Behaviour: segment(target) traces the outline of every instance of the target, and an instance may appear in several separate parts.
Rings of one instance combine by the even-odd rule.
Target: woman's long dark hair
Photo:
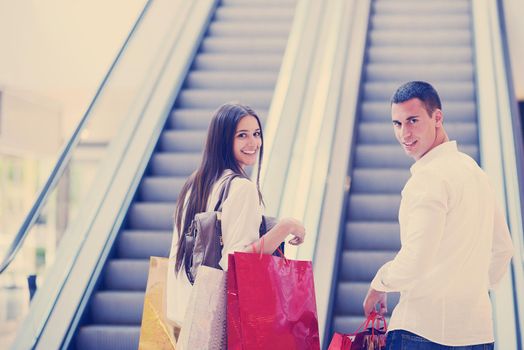
[[[206,211],[208,202],[213,186],[227,168],[242,177],[249,178],[234,157],[233,144],[237,126],[240,120],[246,116],[252,116],[256,118],[260,129],[261,144],[259,154],[256,184],[258,190],[260,202],[263,203],[259,183],[259,179],[263,153],[263,142],[262,127],[258,115],[250,107],[233,103],[225,103],[215,111],[209,127],[201,164],[197,170],[191,175],[182,188],[177,200],[175,211],[175,224],[179,236],[175,269],[177,273],[181,268],[185,251],[185,233],[188,229],[195,214]],[[186,204],[186,196],[191,189],[189,196]]]

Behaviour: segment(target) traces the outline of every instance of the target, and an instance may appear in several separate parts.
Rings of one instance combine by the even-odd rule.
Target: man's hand
[[[378,291],[370,288],[366,296],[363,304],[364,312],[367,317],[372,311],[376,311],[375,305],[379,304],[379,308],[378,313],[383,316],[387,311],[387,293]]]

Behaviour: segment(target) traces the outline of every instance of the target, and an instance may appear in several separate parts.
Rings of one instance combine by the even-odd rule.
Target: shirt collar
[[[431,150],[427,153],[410,167],[411,174],[413,174],[417,171],[421,169],[428,164],[433,160],[441,156],[452,153],[458,152],[457,144],[456,141],[447,141],[437,146]]]

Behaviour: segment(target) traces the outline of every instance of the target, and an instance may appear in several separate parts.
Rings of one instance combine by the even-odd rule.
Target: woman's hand
[[[292,245],[299,245],[303,243],[305,238],[305,228],[301,222],[293,218],[284,218],[279,221],[278,225],[279,224],[284,226],[287,233],[294,236],[288,243]]]
[[[387,310],[387,293],[375,290],[373,288],[369,288],[368,292],[363,303],[364,313],[367,317],[372,311],[376,311],[376,305],[380,306],[378,312],[382,316],[386,314]]]

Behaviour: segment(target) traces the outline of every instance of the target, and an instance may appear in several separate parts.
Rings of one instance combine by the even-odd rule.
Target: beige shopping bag
[[[176,342],[175,334],[178,329],[166,318],[166,280],[168,263],[169,259],[165,258],[151,256],[150,263],[142,317],[139,345],[139,350],[170,350],[175,349]]]

